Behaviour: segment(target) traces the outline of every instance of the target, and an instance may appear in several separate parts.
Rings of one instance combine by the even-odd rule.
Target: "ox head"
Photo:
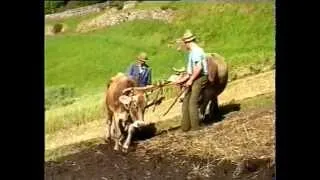
[[[131,87],[133,88],[128,88],[124,90],[123,91],[123,95],[120,96],[119,99],[120,102],[129,114],[133,121],[139,120],[144,121],[144,113],[147,106],[147,104],[146,91],[150,89],[149,87]]]

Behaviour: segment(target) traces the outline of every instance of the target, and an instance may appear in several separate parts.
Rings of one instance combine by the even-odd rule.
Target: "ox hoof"
[[[119,146],[115,146],[114,149],[115,151],[119,151]]]
[[[122,151],[123,153],[127,153],[128,152],[128,148],[124,148],[123,146]]]
[[[109,144],[111,142],[111,138],[104,138],[105,143]]]
[[[127,153],[128,151],[128,147],[129,149],[128,145],[123,145],[122,150],[122,152]]]

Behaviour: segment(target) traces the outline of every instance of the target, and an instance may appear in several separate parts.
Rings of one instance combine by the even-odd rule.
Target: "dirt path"
[[[226,104],[234,100],[241,100],[250,97],[254,97],[263,94],[271,93],[275,91],[275,70],[267,72],[234,81],[228,84],[226,89],[219,97],[220,104]],[[45,149],[48,150],[55,149],[61,146],[63,146],[99,137],[102,137],[104,131],[103,127],[104,120],[92,122],[73,128],[67,130],[63,130],[54,134],[46,135],[46,142]],[[172,103],[173,100],[168,100],[155,109],[155,113],[150,110],[146,112],[146,120],[151,122],[155,122],[164,121],[178,117],[181,115],[181,104],[177,103],[165,117],[160,116],[166,111],[168,106]]]
[[[118,179],[122,180],[161,179],[210,179],[229,180],[236,177],[239,179],[249,179],[270,180],[274,172],[274,166],[270,161],[270,159],[253,162],[240,167],[227,161],[221,162],[214,161],[208,155],[207,158],[191,157],[176,147],[180,145],[183,150],[183,144],[187,145],[190,141],[195,142],[194,138],[208,139],[213,133],[218,131],[219,125],[211,125],[197,132],[183,133],[178,132],[174,133],[164,134],[148,140],[139,143],[133,151],[128,154],[124,154],[112,151],[112,146],[104,144],[99,145],[81,152],[61,158],[56,162],[45,162],[45,180],[51,180],[55,179],[64,180],[72,179],[83,180],[113,180]],[[267,109],[258,109],[247,112],[238,112],[227,117],[224,121],[229,122],[235,121],[258,122],[268,122],[270,123],[274,122],[274,111],[272,107]],[[268,146],[259,146],[261,152],[269,151],[274,146],[270,145]],[[267,138],[272,130],[267,130],[264,134]],[[187,148],[190,150],[195,150],[200,147]],[[274,138],[270,143],[274,143]],[[251,138],[249,141],[254,142]]]

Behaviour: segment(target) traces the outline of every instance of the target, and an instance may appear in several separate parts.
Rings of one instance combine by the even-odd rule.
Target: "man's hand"
[[[178,81],[173,82],[174,85],[178,85],[178,86],[182,84],[184,82]]]
[[[181,77],[173,83],[176,85],[180,85],[188,80],[190,76],[188,75],[186,75]]]
[[[186,87],[188,87],[192,86],[193,82],[194,81],[190,78],[185,84]]]

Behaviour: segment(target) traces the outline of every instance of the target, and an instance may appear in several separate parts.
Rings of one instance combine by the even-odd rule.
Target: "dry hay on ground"
[[[264,160],[274,160],[275,148],[275,125],[274,110],[262,110],[258,111],[256,110],[248,113],[241,113],[234,117],[227,118],[222,122],[218,123],[211,127],[208,127],[198,131],[184,133],[180,132],[172,133],[174,134],[169,133],[165,135],[154,138],[150,141],[143,143],[144,149],[155,149],[169,151],[167,152],[182,154],[186,156],[190,156],[221,161],[228,161],[234,163],[239,163],[248,160],[253,160],[257,159]]]
[[[129,179],[170,179],[216,179],[227,180],[235,178],[241,179],[271,179],[274,173],[274,166],[270,166],[270,160],[274,160],[274,110],[266,109],[260,109],[236,113],[231,115],[223,121],[198,131],[183,133],[176,132],[164,134],[142,142],[132,151],[126,155],[114,151],[112,146],[104,144],[94,145],[94,143],[88,148],[80,152],[68,155],[53,161],[46,162],[45,167],[45,175],[46,179],[102,179]]]

